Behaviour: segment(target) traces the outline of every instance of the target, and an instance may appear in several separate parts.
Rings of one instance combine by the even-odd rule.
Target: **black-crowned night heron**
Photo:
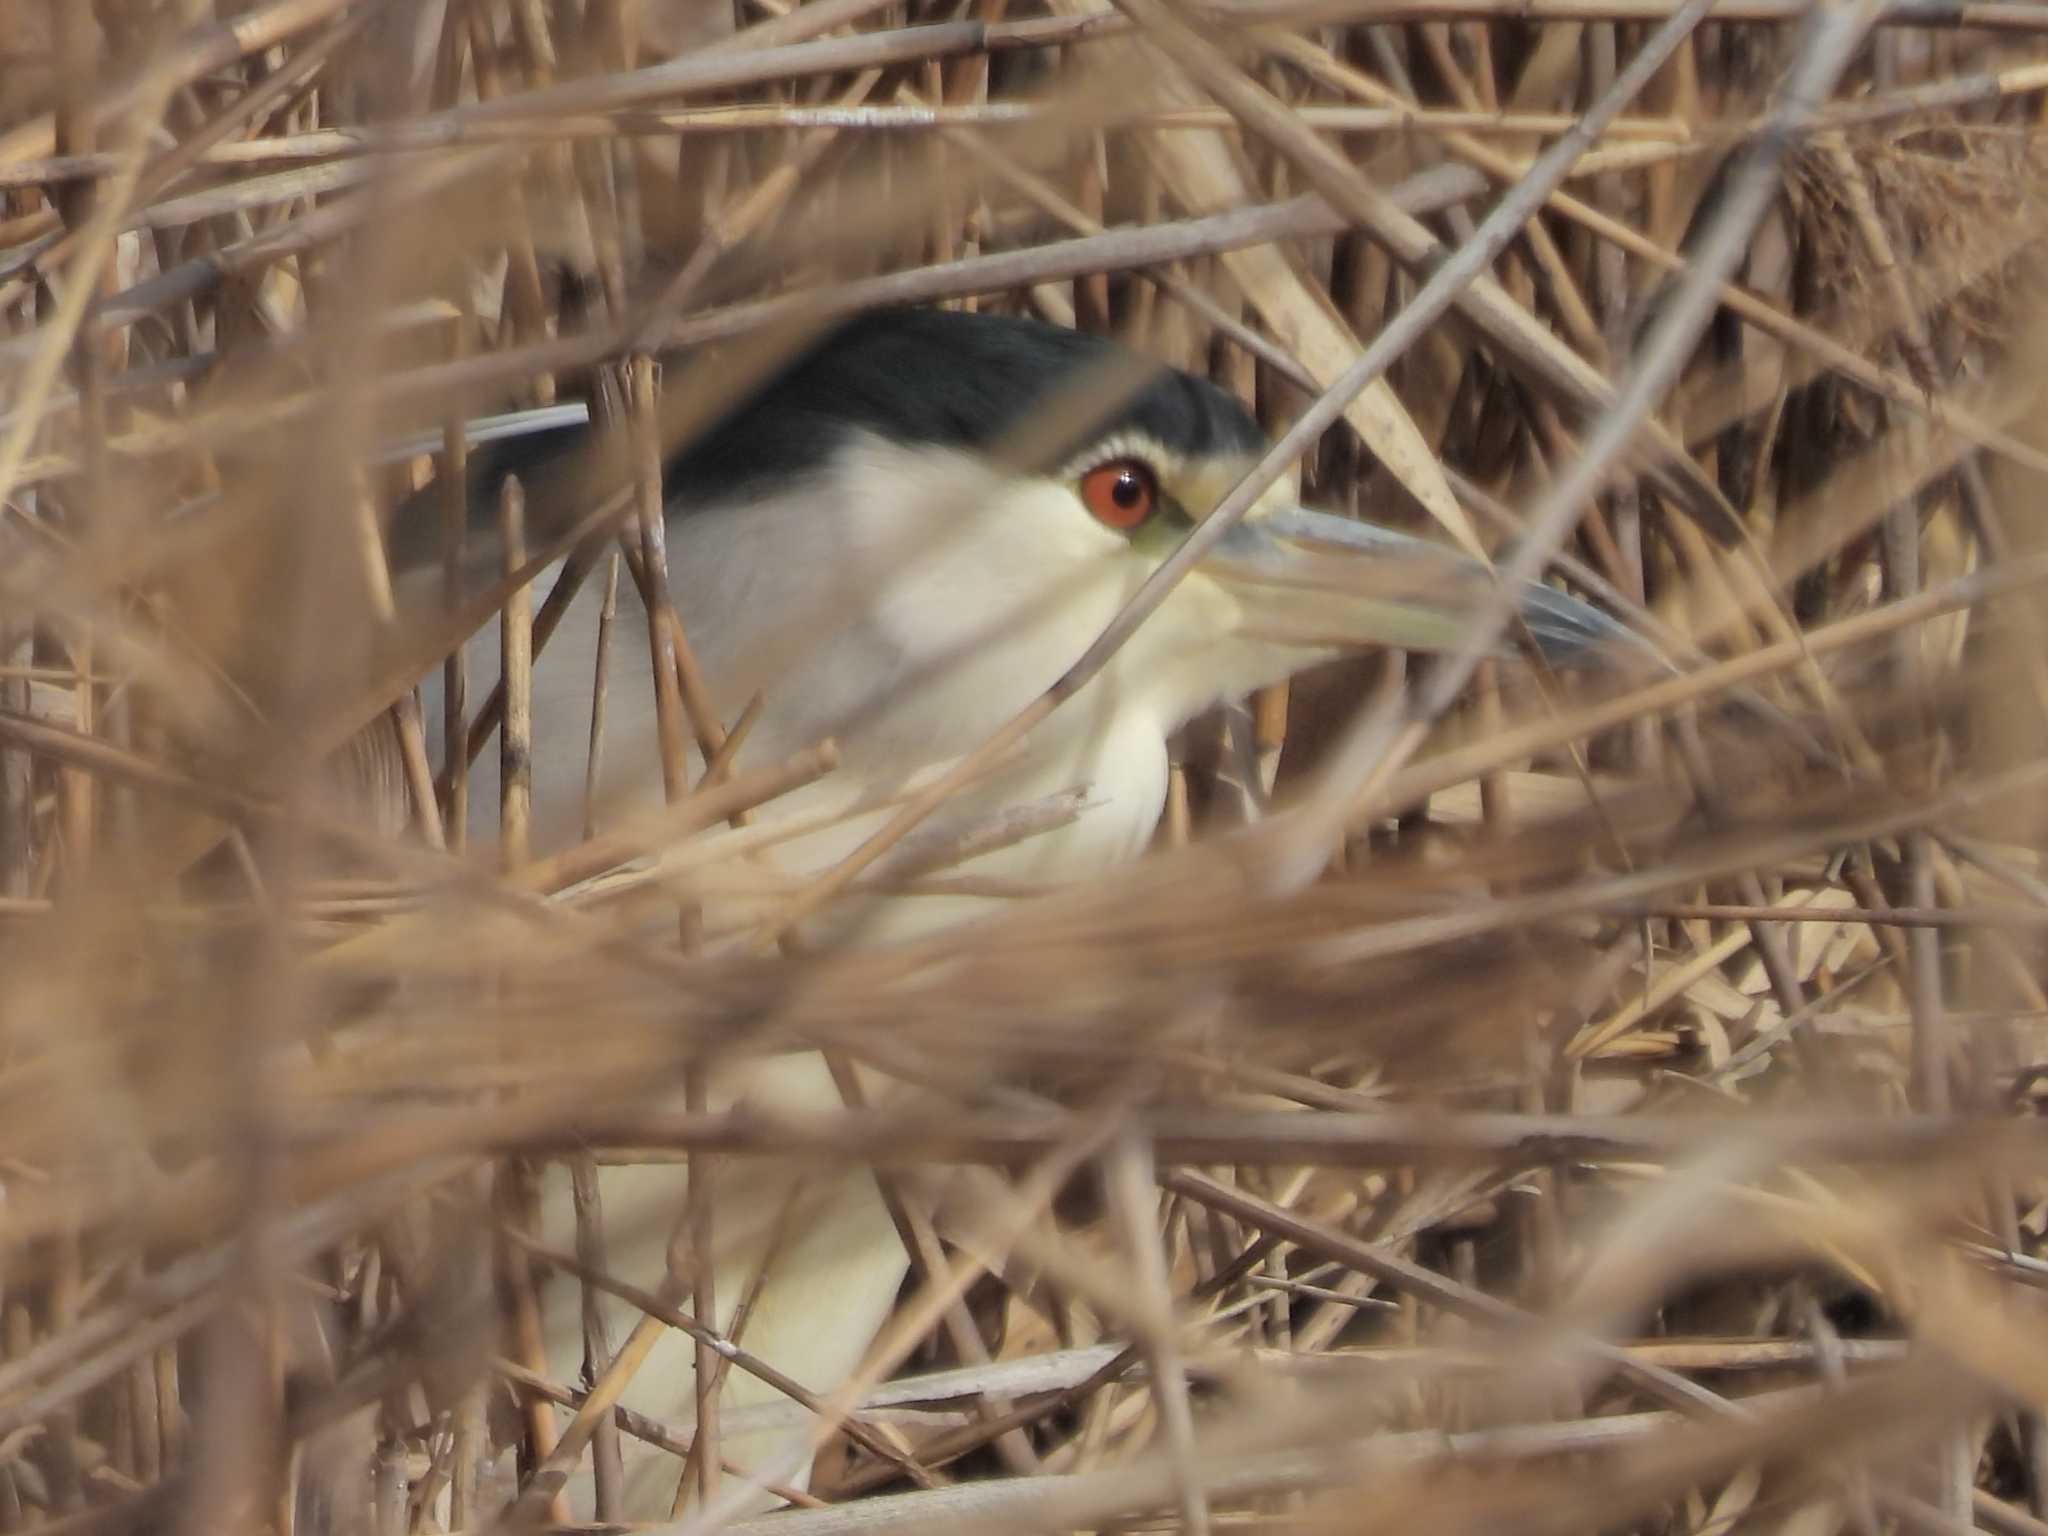
[[[833,329],[666,461],[663,485],[669,582],[679,619],[726,722],[759,691],[765,701],[743,755],[763,764],[832,737],[843,767],[794,809],[845,808],[973,749],[1064,674],[1152,571],[1268,448],[1242,405],[1207,382],[1163,367],[1083,420],[1073,412],[1124,351],[1100,338],[1010,317],[927,310],[870,313]],[[940,812],[934,837],[965,836],[1016,806],[1079,803],[1071,820],[968,861],[959,871],[1039,884],[1078,878],[1141,853],[1161,816],[1168,789],[1168,736],[1201,710],[1280,680],[1350,644],[1438,649],[1455,640],[1487,577],[1478,566],[1425,541],[1301,509],[1284,482],[1168,598],[1093,681],[1033,731],[1021,749]],[[811,1177],[744,1338],[749,1348],[814,1390],[828,1392],[853,1370],[883,1321],[906,1268],[902,1248],[869,1174],[856,1168]],[[584,590],[532,673],[534,850],[572,842],[582,830],[600,593]],[[630,595],[619,603],[597,804],[605,814],[660,799],[663,787],[645,615]],[[686,1182],[674,1164],[603,1170],[603,1204],[613,1272],[651,1291],[661,1281]],[[717,1297],[722,1322],[758,1264],[801,1170],[746,1169],[720,1188]],[[497,479],[515,469],[528,484],[538,530],[561,529],[579,512],[547,478],[582,432],[527,439],[486,461],[475,482],[478,530],[493,526]],[[671,1332],[639,1371],[623,1401],[673,1423],[693,1416],[692,1344]],[[725,1453],[741,1465],[786,1478],[800,1444],[789,1433],[745,1435],[748,1412],[777,1394],[733,1372]],[[1618,633],[1603,615],[1547,587],[1522,594],[1527,629],[1546,648],[1575,651]],[[872,939],[973,915],[975,899],[955,894],[858,906],[831,936]],[[393,532],[397,581],[425,593],[439,582],[431,492]],[[799,1057],[725,1089],[797,1103],[839,1103],[820,1062]],[[821,869],[873,831],[878,811],[777,851],[786,868]],[[666,1517],[680,1467],[657,1456],[629,1469],[628,1518]],[[583,1353],[575,1295],[548,1296],[550,1368],[574,1381]],[[496,816],[494,753],[472,780],[472,837],[488,838]],[[548,1238],[568,1247],[573,1229],[565,1176],[546,1195]],[[471,647],[479,688],[497,675],[497,638],[487,631]],[[610,1332],[622,1339],[638,1314],[617,1304]],[[1367,580],[1331,582],[1333,556]]]

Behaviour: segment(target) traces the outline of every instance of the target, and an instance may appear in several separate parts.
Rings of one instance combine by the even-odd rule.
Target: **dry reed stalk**
[[[245,8],[0,2],[0,771],[0,1530],[86,1533],[186,1521],[424,1533],[538,1513],[590,1449],[598,1519],[617,1513],[621,1435],[674,1455],[693,1533],[742,1484],[720,1443],[773,1422],[830,1449],[800,1510],[746,1531],[1322,1524],[1668,1532],[1745,1524],[2039,1534],[2048,1506],[2037,1296],[2043,1285],[2041,768],[2048,703],[2032,618],[2037,546],[2041,19],[2034,6],[1895,4],[1813,20],[1792,0],[1403,0],[1398,6],[764,3],[692,40],[675,4],[277,0]],[[1568,684],[1481,664],[1309,678],[1176,754],[1172,848],[1087,890],[1037,890],[955,866],[1072,818],[1060,804],[892,850],[965,774],[890,797],[891,830],[822,882],[780,884],[756,860],[793,837],[774,802],[830,775],[831,745],[770,765],[742,750],[773,689],[722,721],[667,594],[660,460],[841,311],[891,301],[1031,309],[1118,331],[1246,394],[1317,501],[1437,524],[1516,571],[1541,565],[1631,614],[1671,669]],[[792,1381],[752,1351],[765,1264],[719,1334],[710,1258],[753,1218],[716,1174],[769,1156],[877,1169],[916,1279],[869,1365],[849,1384]],[[594,679],[583,842],[528,857],[521,767],[542,742],[529,675],[599,555],[649,610],[667,812],[616,822],[596,794],[615,654]],[[476,416],[582,398],[618,365],[626,453],[592,456],[587,506],[530,508],[480,582],[467,461]],[[732,952],[717,921],[654,940],[642,918],[736,894],[770,906],[756,940],[842,898],[939,891],[1005,903],[999,922],[875,953]],[[691,1311],[605,1271],[622,1233],[592,1192],[600,1168],[688,1162]],[[582,1174],[574,1256],[501,1222],[503,1295],[476,1283],[481,1169],[565,1154]],[[385,606],[372,509],[416,488],[435,456],[444,612]],[[325,803],[306,765],[381,720],[420,836],[396,843]],[[624,1346],[591,1325],[589,1392],[547,1377],[531,1273],[546,1266],[639,1310]],[[845,1107],[799,1118],[707,1108],[721,1066],[824,1045]],[[693,1400],[669,1423],[617,1403],[638,1359],[672,1326],[696,1343]],[[463,860],[471,761],[500,734],[504,871]],[[346,1425],[361,1450],[341,1506],[275,1496]],[[309,612],[344,687],[278,699],[266,679],[301,666]],[[456,642],[500,612],[504,684],[472,689]],[[267,558],[270,535],[334,515],[331,567]],[[1079,687],[1144,613],[1142,603],[1004,741]],[[774,1378],[786,1401],[722,1415],[731,1370]],[[1256,776],[1277,812],[1227,839],[1239,785]],[[645,352],[715,343],[734,363],[709,375]],[[410,685],[440,666],[446,713],[423,722]],[[524,1492],[501,1485],[505,1434],[526,1440]],[[305,464],[347,469],[339,496],[293,482]],[[534,613],[528,586],[566,555],[569,570]]]

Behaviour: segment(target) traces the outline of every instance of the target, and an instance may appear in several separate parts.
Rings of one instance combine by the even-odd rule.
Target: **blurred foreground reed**
[[[2043,1054],[2048,659],[2037,624],[2048,435],[2037,398],[2047,10],[2032,4],[1420,0],[1216,5],[612,0],[5,0],[0,20],[0,1530],[469,1529],[501,1523],[493,1444],[541,1457],[583,1389],[537,1369],[532,1273],[570,1260],[519,1240],[522,1170],[544,1157],[872,1160],[912,1219],[913,1280],[797,1511],[764,1518],[785,1531],[1197,1528],[1861,1533],[2048,1530],[2047,1144],[2033,1129]],[[1671,677],[1557,680],[1488,665],[1453,699],[1396,657],[1334,667],[1187,731],[1156,857],[1090,889],[1020,894],[1003,922],[880,952],[774,954],[646,942],[639,915],[753,886],[745,814],[832,762],[741,763],[655,838],[513,871],[462,849],[464,772],[426,757],[410,685],[462,637],[393,608],[379,530],[397,496],[461,469],[467,423],[632,390],[631,356],[711,339],[773,347],[793,322],[884,301],[987,305],[1107,331],[1233,388],[1283,432],[1673,15],[1688,27],[1667,64],[1304,463],[1308,498],[1501,554],[1552,518],[1555,573],[1633,619],[1677,665]],[[919,1089],[917,1111],[804,1118],[656,1110],[655,1094],[711,1061],[820,1044]],[[329,758],[389,729],[413,812],[369,827],[329,793]],[[1306,789],[1343,811],[1299,890],[1269,881],[1257,825]],[[608,1427],[706,1461],[691,1423]],[[1386,700],[1405,701],[1401,751],[1360,732]]]

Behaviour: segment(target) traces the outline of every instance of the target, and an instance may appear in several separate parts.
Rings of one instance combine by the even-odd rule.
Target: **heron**
[[[900,307],[834,322],[727,400],[661,458],[661,498],[669,599],[723,721],[760,700],[743,753],[770,762],[827,738],[837,745],[839,769],[809,795],[840,813],[794,859],[821,870],[867,837],[902,787],[972,751],[1067,672],[1142,584],[1270,448],[1243,403],[1206,379],[1142,359],[1105,337],[997,312]],[[1087,684],[937,814],[937,835],[968,833],[1017,806],[1063,806],[1042,830],[969,857],[961,870],[1039,886],[1072,882],[1139,857],[1153,838],[1169,793],[1169,738],[1196,716],[1357,646],[1439,651],[1458,643],[1491,572],[1438,542],[1303,507],[1285,479],[1266,492]],[[743,1341],[751,1352],[820,1394],[848,1378],[884,1324],[908,1265],[871,1171],[762,1166],[720,1183],[714,1327],[726,1328],[738,1295],[761,1281]],[[573,844],[592,805],[613,816],[663,798],[662,741],[643,604],[618,604],[600,773],[590,782],[589,736],[602,603],[594,585],[574,599],[531,675],[533,851]],[[471,551],[489,565],[501,484],[519,476],[538,533],[570,527],[587,505],[572,470],[600,428],[572,423],[502,444],[473,465]],[[665,1279],[689,1176],[676,1164],[603,1167],[599,1179],[612,1274],[651,1291]],[[999,899],[952,893],[844,903],[821,919],[818,943],[876,943],[973,918]],[[1515,594],[1526,637],[1551,657],[1577,657],[1628,633],[1623,625],[1559,589],[1535,582]],[[693,1342],[671,1330],[641,1365],[621,1401],[658,1419],[687,1424],[696,1404]],[[718,1100],[837,1107],[840,1095],[819,1057],[800,1054],[717,1084]],[[395,518],[389,546],[396,590],[430,596],[443,578],[433,487]],[[802,1483],[802,1430],[729,1435],[723,1453],[742,1471]],[[664,1519],[676,1503],[679,1464],[651,1453],[628,1463],[623,1518]],[[544,1295],[549,1369],[571,1381],[584,1366],[579,1312],[564,1280]],[[568,1248],[574,1228],[566,1174],[549,1175],[542,1193],[543,1239]],[[491,837],[498,765],[486,754],[471,779],[471,838]],[[736,1371],[723,1390],[736,1424],[777,1392]],[[489,625],[468,643],[479,689],[497,671],[497,636]],[[641,1314],[607,1298],[614,1339]],[[427,721],[441,719],[436,677],[425,680]]]

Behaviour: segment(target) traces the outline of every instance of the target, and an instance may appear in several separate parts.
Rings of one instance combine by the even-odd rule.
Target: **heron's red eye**
[[[1137,459],[1117,459],[1106,462],[1087,471],[1080,479],[1080,495],[1089,512],[1104,525],[1120,531],[1129,531],[1143,524],[1154,512],[1158,497],[1157,483],[1149,466]]]

